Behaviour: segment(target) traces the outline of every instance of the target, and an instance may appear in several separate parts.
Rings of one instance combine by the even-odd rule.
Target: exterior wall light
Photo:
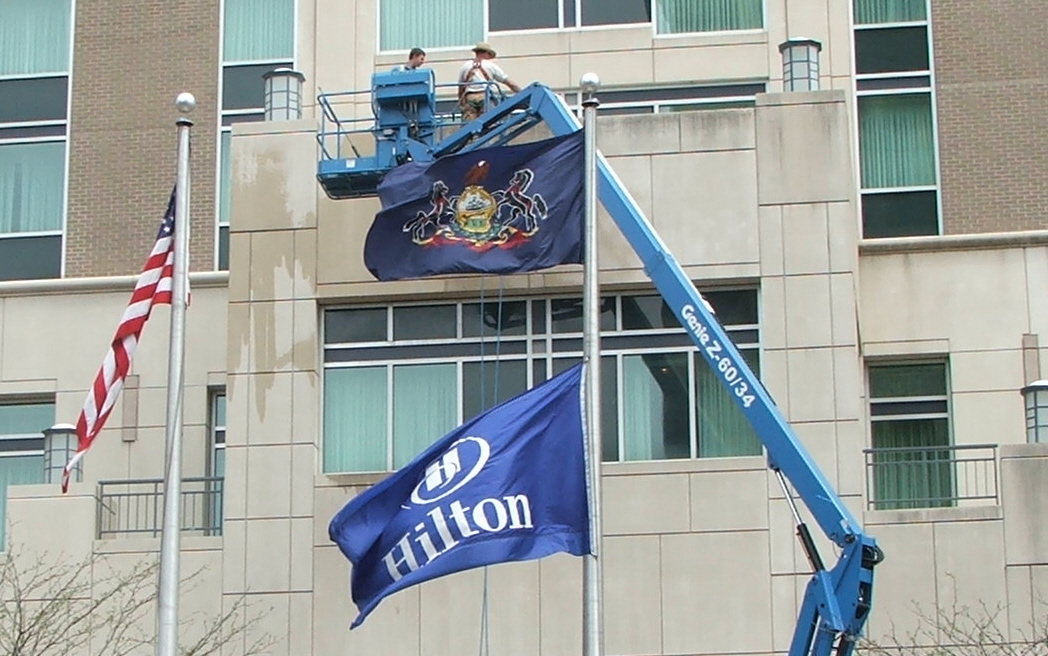
[[[264,121],[278,121],[297,120],[302,118],[302,87],[306,77],[301,73],[285,67],[272,70],[263,75],[264,85]]]
[[[1048,442],[1048,380],[1039,380],[1033,382],[1021,389],[1024,400],[1027,443],[1033,443]]]
[[[68,424],[57,424],[43,431],[44,441],[44,479],[46,483],[61,483],[63,470],[78,448],[78,439],[75,426]],[[82,479],[82,460],[76,463],[71,473],[71,480],[79,483]]]
[[[789,92],[814,91],[820,89],[819,76],[821,43],[812,39],[798,38],[787,40],[779,45],[779,49],[783,62],[783,75],[784,91]]]

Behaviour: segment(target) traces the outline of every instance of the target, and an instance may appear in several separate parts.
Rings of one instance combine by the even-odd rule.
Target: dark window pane
[[[325,344],[386,341],[387,337],[387,314],[385,308],[327,310],[324,315]]]
[[[218,258],[217,269],[221,271],[225,271],[229,270],[229,230],[228,226],[220,226],[218,236]]]
[[[514,301],[500,303],[496,301],[482,303],[471,303],[463,305],[463,337],[476,337],[481,336],[492,337],[498,334],[503,336],[522,335],[527,334],[527,301]]]
[[[222,91],[223,99],[222,106],[223,110],[258,108],[263,107],[264,85],[262,76],[269,71],[282,67],[291,67],[291,62],[235,66],[227,66],[223,68],[223,87]]]
[[[468,362],[463,364],[463,418],[468,420],[478,415],[484,411],[527,390],[527,363],[524,359],[512,361],[502,361]]]
[[[44,450],[44,440],[42,436],[37,438],[8,438],[0,439],[0,452],[40,451]]]
[[[703,296],[713,306],[717,317],[722,326],[753,324],[758,323],[757,293],[753,290],[738,290],[736,291],[717,291],[703,292]],[[743,344],[743,340],[735,339],[732,340]]]
[[[0,123],[57,120],[65,120],[67,116],[68,77],[0,80]]]
[[[558,0],[528,0],[524,2],[517,0],[489,0],[489,31],[549,28],[558,27]]]
[[[259,122],[264,121],[264,112],[258,112],[256,113],[224,115],[222,119],[222,125],[225,127],[238,123]]]
[[[547,333],[546,320],[546,301],[542,300],[532,301],[532,334],[538,336]]]
[[[752,96],[765,91],[766,86],[763,82],[759,84],[700,86],[664,88],[651,88],[613,91],[601,91],[600,100],[604,103],[635,102],[716,98],[725,97]]]
[[[677,318],[660,296],[622,296],[622,324],[624,330],[642,330],[664,328],[679,328],[680,324]]]
[[[66,126],[64,123],[55,125],[25,125],[17,127],[0,127],[0,140],[13,139],[26,139],[48,137],[58,137],[65,136],[66,132]]]
[[[947,400],[879,402],[874,399],[871,403],[871,416],[878,417],[904,415],[944,414],[948,412]]]
[[[452,338],[456,337],[456,305],[447,305],[417,306],[395,307],[393,311],[393,332],[395,340],[412,340],[421,339]]]
[[[929,53],[926,26],[855,30],[856,69],[858,73],[863,74],[908,71],[921,71],[929,69]]]
[[[612,107],[602,108],[600,111],[600,116],[603,117],[617,115],[625,115],[650,114],[654,113],[654,107],[647,105],[642,106],[622,107]]]
[[[857,80],[856,84],[858,91],[893,90],[902,89],[925,89],[931,86],[930,76],[926,75],[920,75],[911,77],[898,77],[867,79]]]
[[[863,238],[879,238],[938,234],[937,203],[935,191],[917,191],[911,192],[872,194],[863,194],[862,199]]]
[[[623,357],[623,426],[625,447],[624,460],[654,460],[691,457],[690,400],[688,377],[688,353],[653,354],[630,355]]]
[[[581,333],[583,329],[583,299],[551,299],[552,333],[570,333],[574,332]],[[601,299],[601,307],[600,330],[615,330],[615,303],[613,297],[606,297]]]
[[[61,259],[62,237],[58,235],[9,238],[0,239],[0,280],[20,280],[57,278],[61,276]]]
[[[650,0],[581,0],[582,25],[606,25],[651,22]]]
[[[946,370],[945,363],[925,363],[921,364],[891,365],[874,365],[869,367],[869,374],[871,398],[892,398],[912,396],[939,396],[946,395]]]
[[[576,27],[576,15],[575,0],[563,0],[563,27]]]

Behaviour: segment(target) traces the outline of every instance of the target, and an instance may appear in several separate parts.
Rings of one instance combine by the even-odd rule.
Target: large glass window
[[[12,485],[41,483],[44,479],[43,444],[43,429],[54,425],[54,404],[50,402],[0,404],[0,546],[5,545],[6,513],[8,487]]]
[[[711,32],[735,30],[758,29],[763,27],[763,0],[657,0],[658,32],[662,34],[697,32]]]
[[[582,306],[580,298],[552,298],[333,309],[324,312],[324,422],[323,469],[327,472],[383,471],[400,467],[452,428],[582,360]],[[609,461],[759,455],[762,447],[745,418],[661,299],[652,293],[607,296],[602,302],[602,441],[604,458]],[[757,370],[759,337],[756,291],[713,291],[706,294],[750,365]]]
[[[407,50],[416,46],[428,48],[464,47],[483,39],[487,32],[574,28],[594,26],[640,24],[653,25],[659,34],[670,34],[757,29],[763,28],[763,0],[565,0],[394,0],[380,0],[380,49],[385,51]]]
[[[62,236],[65,207],[66,144],[70,58],[71,0],[42,0],[35,2],[0,0],[0,167],[0,280],[53,278],[61,275]]]
[[[934,106],[929,29],[925,0],[853,0],[855,23],[854,31],[859,138],[863,236],[867,238],[931,235],[940,233]]]
[[[264,74],[277,68],[294,66],[295,32],[295,0],[223,0],[223,55],[221,111],[222,121],[218,153],[218,189],[216,241],[216,268],[223,271],[229,268],[230,193],[232,184],[231,149],[231,127],[234,123],[263,121]]]
[[[209,452],[208,475],[214,477],[224,477],[225,473],[226,421],[226,396],[224,390],[216,390],[211,393],[209,417]]]
[[[950,506],[955,498],[951,457],[946,364],[934,363],[870,365],[869,372],[871,434],[871,465],[873,508],[880,509],[921,508]]]

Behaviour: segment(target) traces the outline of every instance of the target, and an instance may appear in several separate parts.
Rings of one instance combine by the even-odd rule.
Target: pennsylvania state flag
[[[407,163],[389,171],[377,189],[383,208],[376,216],[366,238],[364,253],[365,265],[378,280],[393,280],[456,273],[515,273],[582,261],[584,213],[583,134],[579,131],[566,136],[521,145],[486,148],[445,157],[431,163]]]
[[[385,596],[412,585],[463,570],[497,563],[538,559],[561,551],[580,556],[591,552],[582,409],[580,364],[472,419],[441,438],[403,468],[351,500],[329,523],[329,536],[352,563],[351,592],[359,613],[352,627],[358,626]]]

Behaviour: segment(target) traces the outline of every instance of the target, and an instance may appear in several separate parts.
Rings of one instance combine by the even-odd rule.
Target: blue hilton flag
[[[359,613],[352,626],[357,627],[384,597],[409,586],[455,572],[496,563],[537,559],[560,551],[582,556],[589,552],[589,525],[580,388],[582,365],[577,365],[540,385],[472,419],[437,441],[408,465],[350,501],[329,523],[329,536],[352,563],[351,592]]]
[[[377,188],[383,209],[377,214],[365,241],[364,258],[366,266],[378,280],[392,280],[455,273],[515,273],[582,261],[584,217],[583,170],[583,140],[581,130],[570,135],[521,145],[485,148],[442,158],[432,163],[408,163],[392,169]]]

